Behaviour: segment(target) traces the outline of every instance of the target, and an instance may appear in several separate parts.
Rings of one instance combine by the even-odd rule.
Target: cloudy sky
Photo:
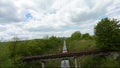
[[[56,36],[60,36],[64,37],[69,36],[75,31],[79,31],[82,33],[89,33],[92,35],[94,34],[93,30],[95,25],[97,24],[97,22],[103,18],[107,17],[111,18],[115,18],[120,20],[120,0],[0,0],[0,38],[5,40],[9,40],[15,36],[16,36],[22,39],[28,39],[41,38],[47,35],[50,36],[54,35]]]

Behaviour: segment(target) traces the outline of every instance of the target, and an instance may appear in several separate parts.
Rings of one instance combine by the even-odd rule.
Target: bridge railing
[[[37,61],[41,61],[53,59],[59,59],[57,58],[61,59],[59,58],[64,58],[77,57],[85,55],[90,55],[99,54],[103,55],[101,54],[107,54],[111,52],[114,52],[114,50],[83,50],[85,51],[75,52],[70,52],[64,53],[52,54],[44,55],[32,56],[24,57],[23,60],[25,62],[30,62]]]

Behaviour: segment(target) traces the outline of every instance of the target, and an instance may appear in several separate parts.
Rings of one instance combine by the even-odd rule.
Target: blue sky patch
[[[97,18],[100,20],[108,17],[107,15],[103,15]]]
[[[28,19],[32,19],[34,17],[30,14],[32,13],[29,13],[25,14],[25,17]]]

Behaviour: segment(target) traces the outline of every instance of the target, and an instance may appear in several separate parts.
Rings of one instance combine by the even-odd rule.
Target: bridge
[[[54,54],[43,55],[33,56],[23,58],[23,61],[26,62],[30,62],[41,61],[45,61],[53,59],[62,59],[66,58],[79,57],[85,55],[93,55],[98,54],[96,55],[100,54],[98,55],[103,55],[113,52],[113,51],[97,50],[85,50],[87,51],[75,52],[64,53]]]
[[[62,59],[64,62],[64,63],[61,62],[62,65],[63,63],[63,67],[61,68],[71,68],[69,66],[67,67],[64,66],[65,62],[69,65],[69,61],[67,59],[67,63],[65,59],[72,58],[76,59],[75,60],[75,68],[78,68],[76,56],[77,57],[88,55],[107,55],[112,52],[115,52],[113,50],[109,51],[111,50],[107,51],[109,50],[86,50],[78,52],[67,52],[66,44],[65,40],[64,42],[63,53],[52,54],[44,55],[31,56],[25,57],[23,58],[23,62],[27,62],[28,63],[40,61],[42,62],[42,68],[45,68],[45,63],[43,62],[50,60]]]

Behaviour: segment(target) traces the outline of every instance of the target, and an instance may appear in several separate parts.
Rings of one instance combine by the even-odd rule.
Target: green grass
[[[79,52],[83,50],[90,50],[95,49],[95,41],[93,40],[81,40],[77,41],[79,40],[75,40],[69,43],[68,44],[68,48],[69,52]]]

